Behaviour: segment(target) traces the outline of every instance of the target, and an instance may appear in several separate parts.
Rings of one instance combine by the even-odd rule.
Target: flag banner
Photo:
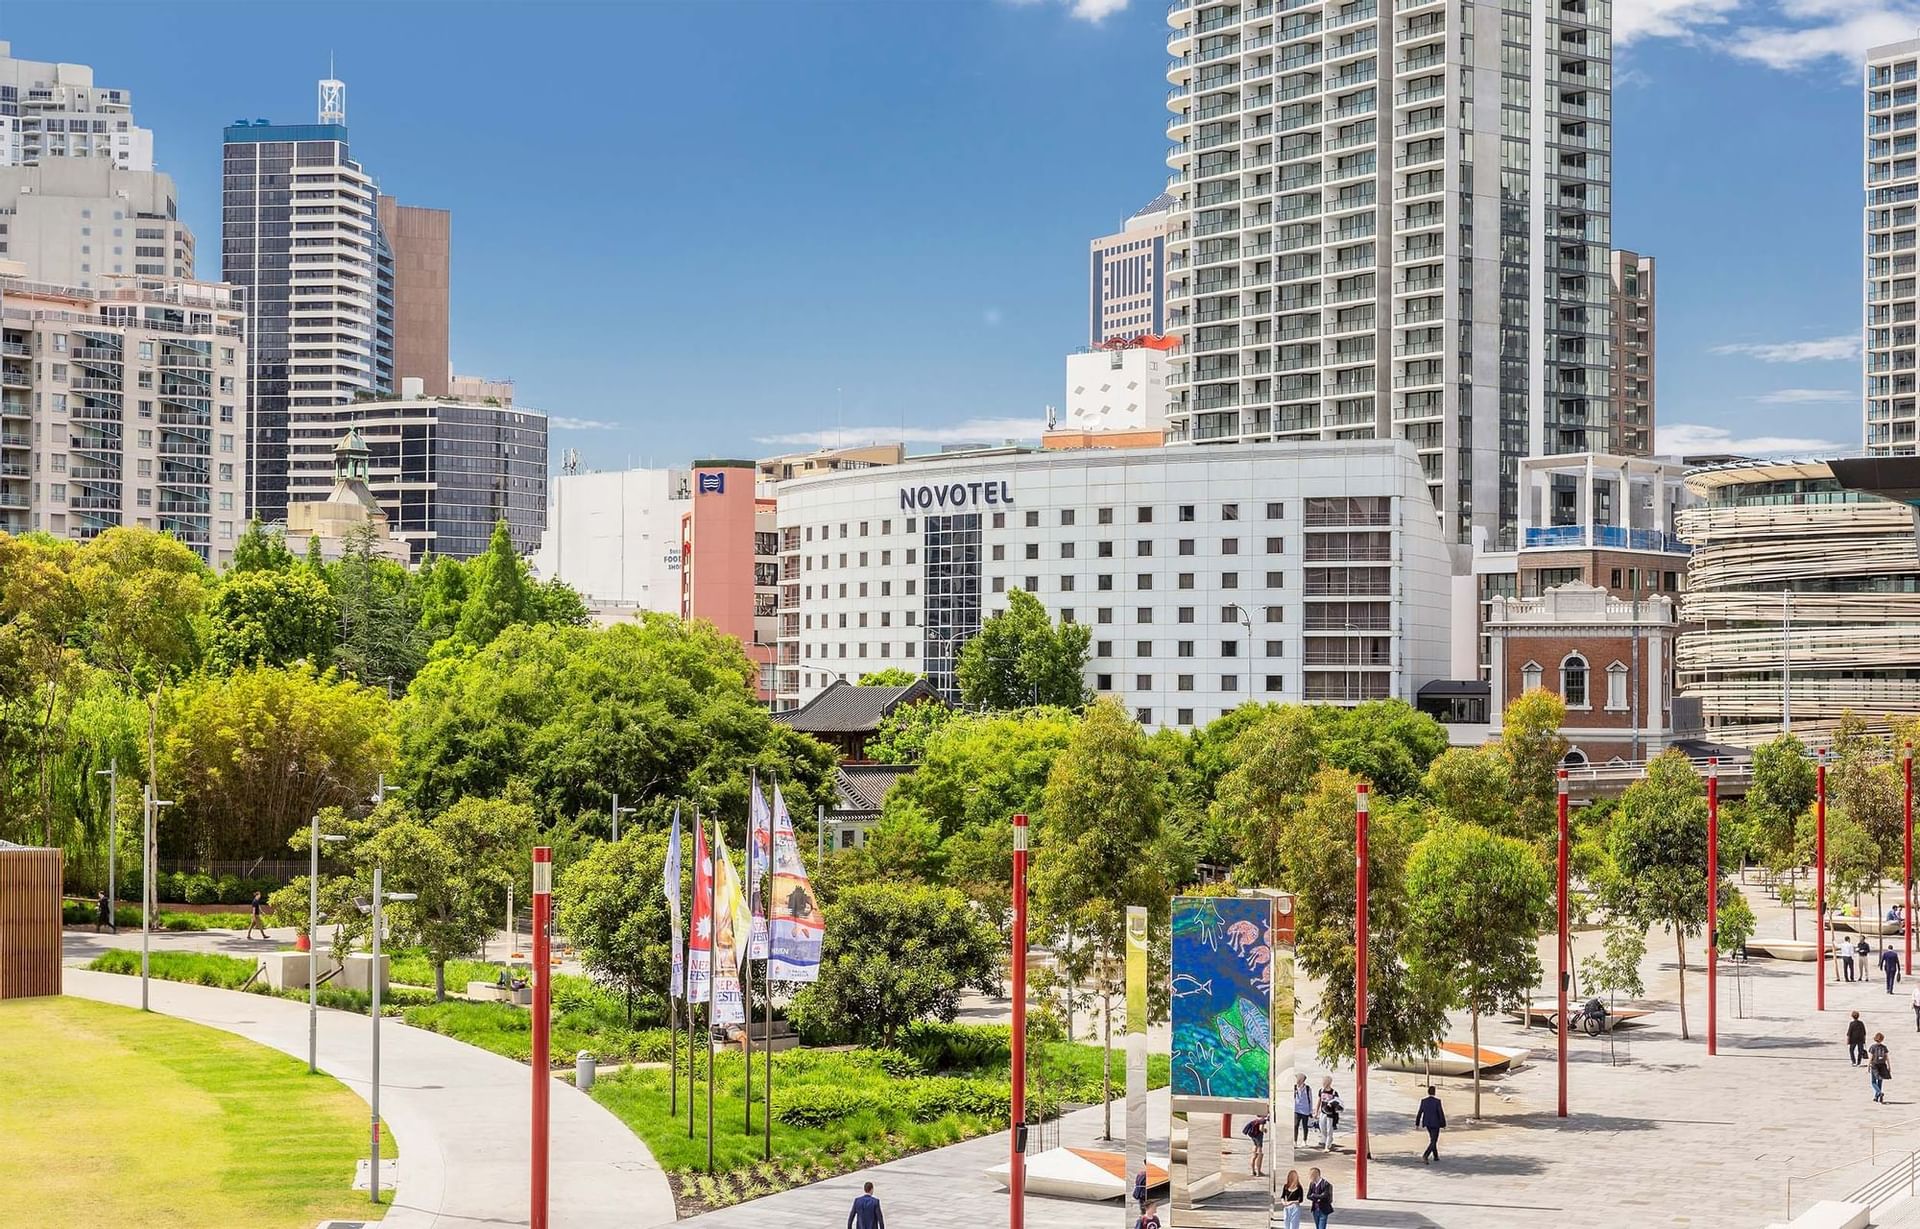
[[[749,960],[764,960],[768,958],[768,924],[765,906],[770,859],[771,833],[771,815],[764,795],[759,786],[756,772],[750,788],[750,807],[746,864],[748,879],[747,903],[751,921],[751,941],[746,955]]]
[[[732,865],[722,832],[716,821],[715,844],[718,903],[714,929],[713,954],[713,1023],[721,1025],[746,1023],[745,1006],[740,975],[750,939],[750,919],[740,879]]]
[[[774,792],[772,827],[772,867],[767,896],[770,907],[770,979],[791,982],[814,982],[818,977],[825,923],[801,860],[790,817],[777,783]]]
[[[682,913],[680,896],[682,875],[681,828],[681,810],[676,806],[673,818],[663,871],[662,887],[669,906],[671,937],[671,953],[670,998],[685,999],[685,970],[683,946]]]
[[[713,876],[713,863],[706,840],[705,829],[696,811],[694,827],[695,864],[693,878],[691,921],[686,970],[686,993],[688,1003],[709,1002],[711,984],[713,921],[711,908]]]

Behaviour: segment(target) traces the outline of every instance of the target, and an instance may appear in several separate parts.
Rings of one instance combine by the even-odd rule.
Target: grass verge
[[[365,1104],[331,1078],[309,1076],[302,1063],[236,1036],[164,1017],[68,997],[0,1002],[0,1081],[10,1092],[0,1103],[0,1188],[15,1196],[0,1203],[0,1228],[15,1229],[53,1225],[135,1224],[147,1229],[196,1229],[217,1224],[253,1229],[307,1229],[330,1216],[362,1221],[383,1214],[349,1188],[366,1140]]]
[[[149,975],[159,979],[248,992],[302,1001],[308,998],[305,988],[272,991],[262,979],[247,984],[258,963],[253,959],[215,954],[174,952],[153,952],[149,959]],[[135,950],[115,949],[103,953],[85,966],[89,970],[137,977],[140,973],[142,955]],[[370,996],[362,991],[320,987],[316,997],[321,1006],[368,1015],[371,1008]],[[432,994],[412,987],[390,985],[382,997],[382,1016],[400,1016],[410,1007],[432,1002]]]

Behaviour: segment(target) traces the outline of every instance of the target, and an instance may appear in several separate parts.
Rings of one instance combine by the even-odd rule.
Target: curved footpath
[[[400,1148],[396,1191],[383,1223],[391,1229],[486,1229],[529,1224],[528,1150],[532,1080],[526,1066],[439,1035],[386,1020],[382,1024],[382,1115]],[[553,1229],[645,1229],[675,1221],[675,1206],[667,1179],[642,1142],[616,1117],[563,1081],[555,1081],[551,1099],[550,1206]],[[239,1035],[304,1060],[308,1051],[308,1010],[305,1003],[154,979],[150,984],[152,1006],[158,1012]],[[364,1099],[368,1096],[371,1048],[369,1020],[362,1016],[324,1009],[319,1012],[319,1066]],[[66,994],[137,1008],[141,991],[138,978],[66,968]]]

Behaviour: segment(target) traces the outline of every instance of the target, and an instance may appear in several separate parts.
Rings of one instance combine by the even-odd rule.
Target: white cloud
[[[1098,25],[1106,18],[1127,8],[1130,0],[1058,0],[1067,7],[1069,16]],[[1002,0],[1016,7],[1037,7],[1048,0]]]
[[[1810,361],[1851,360],[1859,356],[1861,341],[1858,334],[1848,334],[1819,339],[1777,343],[1731,343],[1713,347],[1712,353],[1727,355],[1745,355],[1771,363],[1793,363]]]
[[[1035,440],[1045,428],[1044,418],[1005,417],[970,419],[945,427],[860,426],[776,434],[756,437],[756,443],[825,447],[855,446],[869,442],[902,442],[912,444],[999,444],[1009,440]]]
[[[1920,19],[1920,6],[1910,3],[1885,3],[1878,0],[1782,0],[1768,20],[1740,26],[1726,42],[1726,50],[1734,56],[1783,70],[1800,70],[1831,59],[1844,67],[1857,79],[1866,50],[1874,46],[1911,38]]]
[[[1656,452],[1661,455],[1676,456],[1727,453],[1754,456],[1805,456],[1838,454],[1847,451],[1846,446],[1832,441],[1806,437],[1772,436],[1735,437],[1732,432],[1724,428],[1700,424],[1675,423],[1658,425],[1656,429]]]
[[[1787,388],[1770,391],[1756,396],[1754,400],[1767,404],[1820,404],[1843,403],[1860,400],[1861,392],[1856,389]]]
[[[550,428],[566,430],[616,430],[621,428],[622,424],[609,421],[579,418],[563,415],[551,415],[548,420]]]
[[[983,310],[982,317],[985,324],[990,327],[996,327],[1003,322],[1003,312],[998,307],[990,307]]]
[[[1740,0],[1620,0],[1613,8],[1613,38],[1616,45],[1624,46],[1641,37],[1691,39],[1699,28],[1721,26],[1740,6]]]
[[[1911,38],[1920,20],[1920,0],[1619,0],[1613,11],[1614,44],[1624,47],[1641,38],[1666,38],[1707,45],[1725,54],[1783,71],[1798,71],[1824,65],[1842,71],[1856,83],[1865,51],[1872,46]]]

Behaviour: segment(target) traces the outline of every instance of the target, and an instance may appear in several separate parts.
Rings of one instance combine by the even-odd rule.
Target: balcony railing
[[[1563,526],[1530,527],[1525,530],[1524,547],[1531,549],[1561,549],[1593,546],[1675,554],[1690,554],[1691,547],[1679,537],[1656,530],[1604,525],[1567,525]]]

